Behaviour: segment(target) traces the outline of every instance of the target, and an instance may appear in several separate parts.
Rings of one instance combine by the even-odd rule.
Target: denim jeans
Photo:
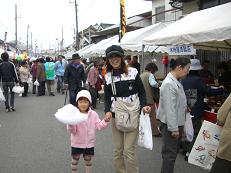
[[[75,107],[76,105],[76,100],[77,92],[78,94],[79,90],[69,90],[69,94],[70,104],[74,105]]]
[[[16,85],[15,84],[14,82],[2,82],[2,84],[4,95],[6,100],[5,103],[5,107],[7,108],[14,107],[14,92],[12,92],[12,88]],[[9,88],[10,90],[10,101],[9,98]]]
[[[58,92],[63,91],[63,84],[64,80],[63,82],[63,76],[57,76],[57,90]]]

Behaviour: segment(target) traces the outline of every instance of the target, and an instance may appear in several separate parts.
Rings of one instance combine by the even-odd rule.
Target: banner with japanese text
[[[167,47],[169,56],[170,55],[196,55],[196,49],[194,49],[192,45],[170,45],[168,46]]]

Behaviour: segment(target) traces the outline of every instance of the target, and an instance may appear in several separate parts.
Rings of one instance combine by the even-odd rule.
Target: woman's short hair
[[[149,63],[148,63],[145,68],[145,70],[149,71],[153,71],[154,72],[158,71],[158,69],[157,65],[153,62]]]

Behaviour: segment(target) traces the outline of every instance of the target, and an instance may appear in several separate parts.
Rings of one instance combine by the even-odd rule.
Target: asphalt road
[[[0,105],[0,173],[70,173],[70,143],[69,136],[64,125],[58,122],[53,116],[57,109],[62,107],[64,102],[64,95],[56,94],[56,96],[45,96],[39,97],[32,95],[26,98],[18,97],[17,95],[15,103],[16,112],[12,112],[6,113],[4,105],[1,101]],[[95,151],[95,156],[93,162],[93,172],[98,173],[114,173],[112,157],[113,151],[111,128],[110,126],[106,129],[97,133],[97,141]],[[152,151],[138,147],[138,155],[140,167],[140,173],[160,173],[161,161],[161,154],[160,152],[162,143],[160,138],[154,138],[154,148]],[[204,173],[207,171],[185,162],[183,156],[179,153],[175,166],[175,173]],[[96,110],[102,118],[103,115],[103,104],[99,103]],[[83,161],[81,159],[80,164],[80,173],[84,171]]]

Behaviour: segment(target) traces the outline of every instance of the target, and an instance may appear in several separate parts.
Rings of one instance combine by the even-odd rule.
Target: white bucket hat
[[[79,91],[76,98],[76,102],[77,102],[79,98],[83,97],[88,99],[91,104],[92,102],[92,101],[90,93],[88,90],[82,90],[80,91]]]
[[[202,67],[199,60],[197,59],[190,59],[191,63],[189,71],[190,70],[201,70],[202,68]]]

